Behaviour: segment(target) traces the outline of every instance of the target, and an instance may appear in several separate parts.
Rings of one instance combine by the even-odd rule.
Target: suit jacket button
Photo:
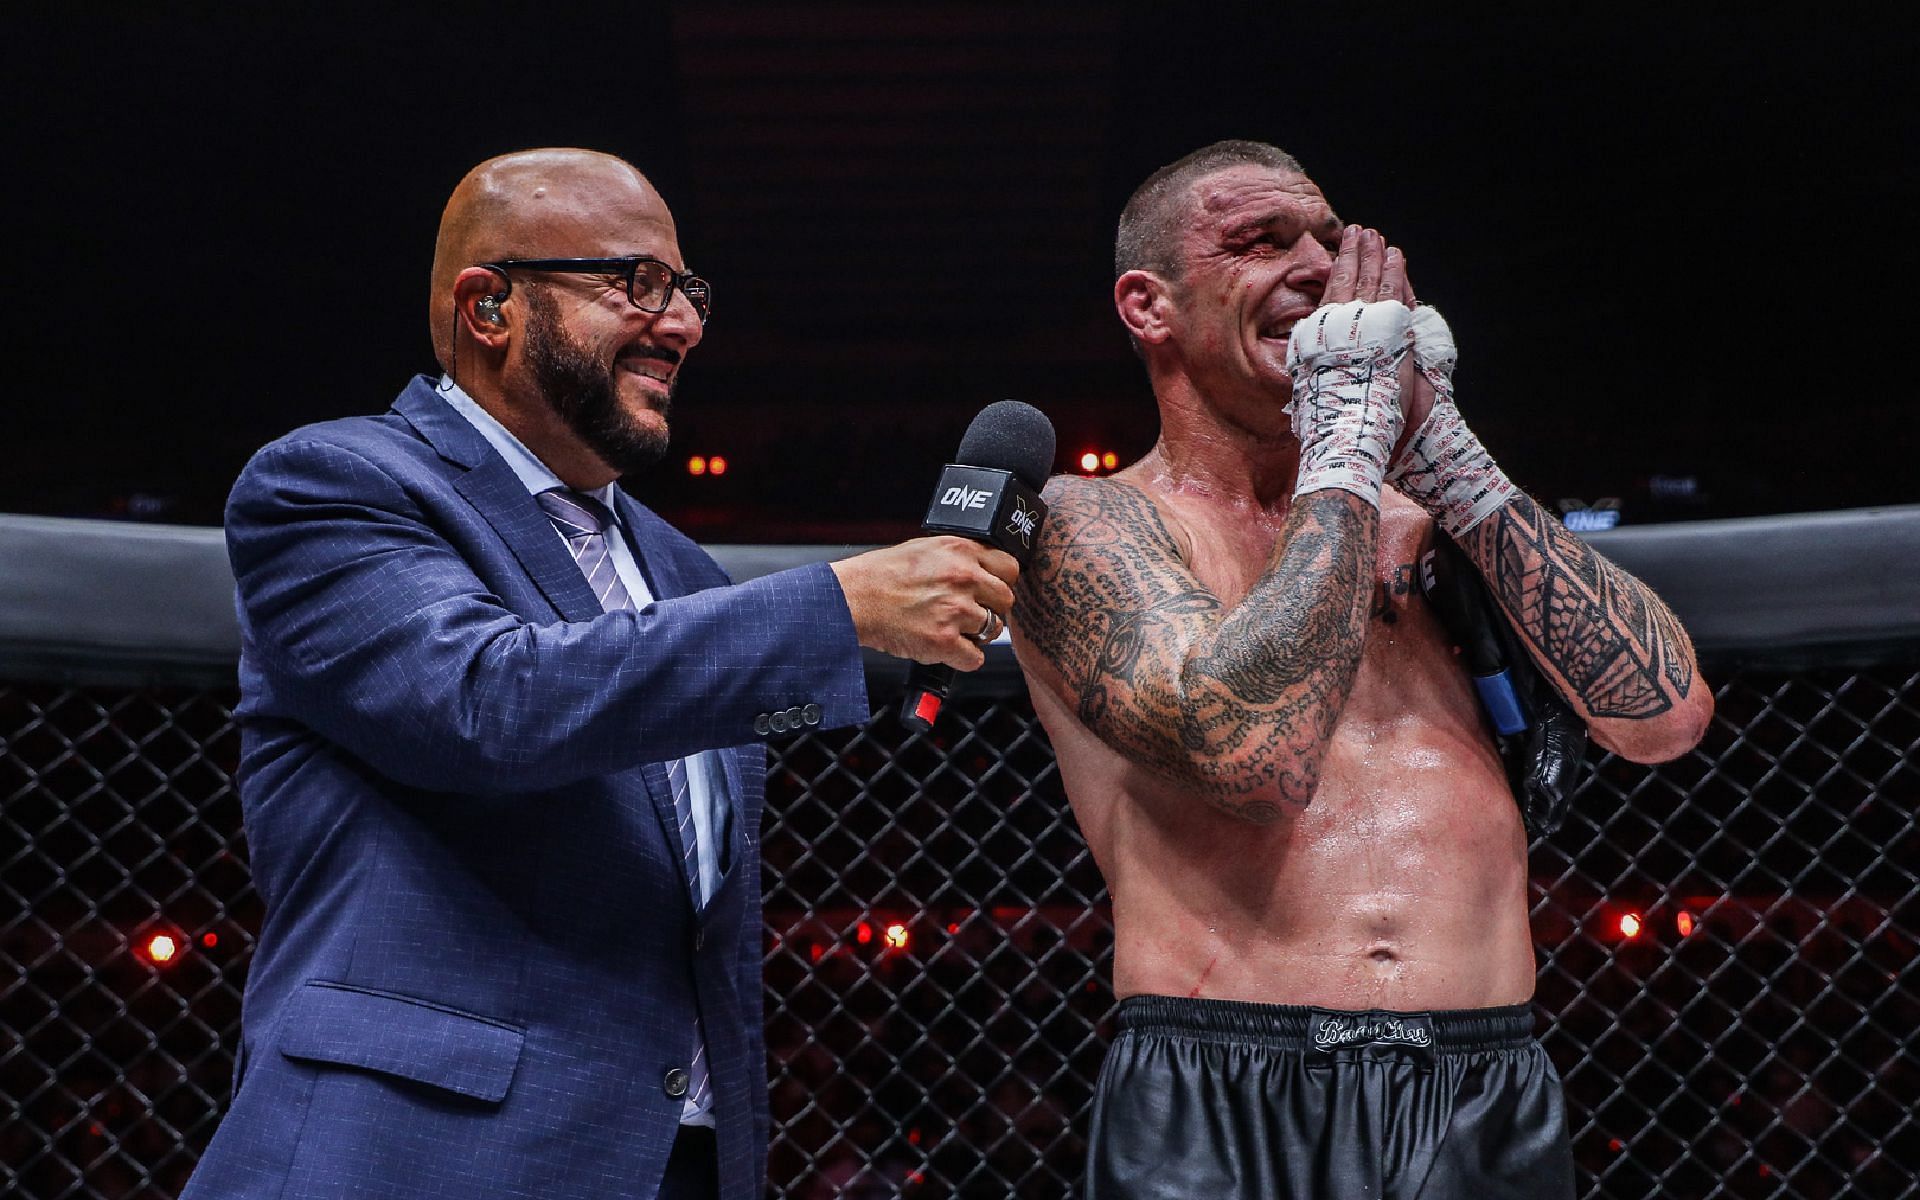
[[[756,716],[753,723],[753,730],[757,735],[766,736],[771,730],[769,713],[761,713]]]
[[[816,703],[809,703],[801,709],[803,723],[808,726],[818,726],[823,716],[821,707]]]
[[[797,731],[803,727],[803,718],[802,709],[798,706],[794,706],[786,711],[789,730]]]
[[[786,732],[788,728],[788,717],[784,711],[775,711],[768,716],[771,731],[778,733]]]
[[[676,1067],[668,1070],[665,1074],[663,1081],[664,1090],[668,1096],[676,1099],[683,1098],[687,1093],[690,1079],[687,1070]]]

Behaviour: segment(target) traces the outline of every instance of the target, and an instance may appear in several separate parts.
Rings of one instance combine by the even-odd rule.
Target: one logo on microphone
[[[956,507],[965,510],[985,508],[992,493],[985,489],[973,489],[958,485],[948,488],[942,495],[940,505],[946,507]]]
[[[1010,514],[1008,531],[1020,537],[1023,546],[1030,548],[1032,539],[1037,529],[1037,515],[1027,507],[1024,499],[1016,494],[1014,511]]]

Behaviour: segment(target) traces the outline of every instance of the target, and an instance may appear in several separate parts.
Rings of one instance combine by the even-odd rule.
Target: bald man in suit
[[[983,662],[977,636],[1005,618],[1017,569],[1010,556],[956,538],[929,538],[733,585],[708,555],[617,486],[665,452],[674,387],[711,309],[708,284],[688,271],[667,205],[631,164],[584,150],[539,150],[484,162],[457,185],[438,232],[429,314],[442,376],[415,378],[386,413],[305,427],[262,449],[235,484],[226,519],[243,631],[240,786],[253,865],[267,911],[248,982],[232,1106],[185,1193],[194,1200],[234,1197],[757,1197],[765,1192],[768,1081],[761,1033],[759,835],[767,738],[868,719],[860,646],[970,670]]]

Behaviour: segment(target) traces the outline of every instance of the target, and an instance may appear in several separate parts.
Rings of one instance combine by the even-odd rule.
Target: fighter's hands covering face
[[[1399,404],[1405,423],[1388,458],[1387,481],[1429,510],[1448,533],[1458,537],[1515,496],[1515,489],[1465,425],[1454,403],[1452,377],[1458,353],[1450,330],[1435,308],[1418,306],[1402,251],[1386,244],[1377,231],[1349,226],[1323,294],[1323,304],[1396,302],[1412,311],[1407,328],[1412,351],[1398,362]]]
[[[1323,292],[1322,305],[1328,305],[1359,301],[1398,300],[1411,308],[1411,295],[1406,283],[1404,261],[1377,230],[1350,224],[1344,229],[1341,242]]]
[[[1349,226],[1322,294],[1322,305],[1294,326],[1288,343],[1288,367],[1292,380],[1291,417],[1301,448],[1301,465],[1295,495],[1331,488],[1347,491],[1377,506],[1384,472],[1408,420],[1405,408],[1418,381],[1411,356],[1411,294],[1402,254],[1388,246],[1377,231]]]
[[[1422,325],[1421,309],[1415,296],[1408,274],[1404,253],[1396,246],[1387,250],[1383,288],[1387,298],[1402,302],[1413,312],[1412,325],[1414,344],[1411,379],[1408,375],[1409,364],[1403,361],[1400,378],[1402,382],[1401,401],[1406,420],[1404,433],[1394,452],[1397,458],[1409,437],[1422,426],[1431,411],[1437,394],[1422,355],[1420,333]]]
[[[1323,295],[1323,305],[1356,301],[1395,301],[1414,311],[1419,305],[1409,278],[1405,255],[1400,248],[1389,245],[1377,230],[1358,226],[1347,226]],[[1399,366],[1400,404],[1406,422],[1393,456],[1398,457],[1408,438],[1426,420],[1436,394],[1426,375],[1411,359],[1403,358]]]

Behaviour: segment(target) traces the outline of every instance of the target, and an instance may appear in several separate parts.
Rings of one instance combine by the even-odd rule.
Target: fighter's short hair
[[[1194,181],[1216,171],[1239,165],[1255,165],[1291,173],[1304,173],[1295,157],[1269,144],[1238,139],[1219,141],[1190,153],[1152,173],[1131,196],[1120,217],[1115,244],[1115,279],[1134,269],[1150,271],[1176,281],[1180,276],[1176,231],[1186,218],[1189,188]]]

